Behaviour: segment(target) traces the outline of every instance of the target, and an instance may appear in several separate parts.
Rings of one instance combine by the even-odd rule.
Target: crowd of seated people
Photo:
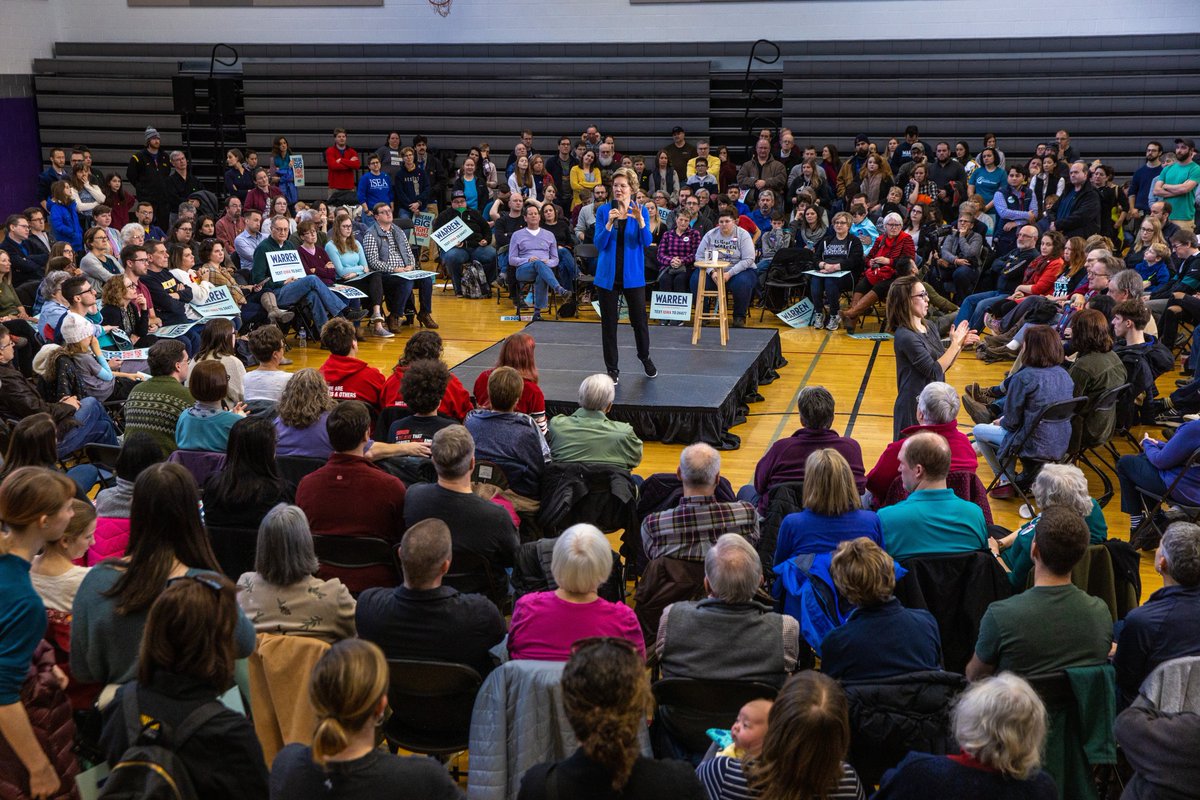
[[[374,729],[387,710],[389,657],[452,662],[499,681],[511,661],[559,665],[564,713],[580,749],[524,775],[520,797],[584,796],[598,787],[632,797],[864,797],[874,789],[853,767],[857,685],[943,671],[962,635],[910,591],[930,570],[975,569],[1001,575],[996,597],[959,597],[974,622],[961,668],[970,685],[953,706],[952,755],[911,752],[882,777],[878,796],[1048,797],[1068,779],[1044,746],[1055,704],[1038,693],[1043,679],[1068,672],[1116,701],[1115,732],[1141,785],[1171,793],[1200,729],[1186,713],[1158,710],[1157,675],[1200,653],[1200,525],[1166,521],[1144,497],[1200,504],[1200,422],[1194,351],[1176,391],[1159,398],[1157,379],[1174,368],[1181,324],[1200,321],[1193,142],[1179,138],[1169,165],[1154,146],[1126,192],[1106,165],[1081,162],[1064,131],[1023,164],[1018,153],[923,145],[914,129],[893,147],[859,136],[848,159],[767,130],[741,167],[680,130],[654,159],[624,155],[594,127],[544,159],[525,134],[503,167],[479,147],[456,175],[418,137],[411,149],[391,140],[363,161],[340,130],[325,155],[334,197],[300,208],[282,141],[265,169],[232,151],[224,216],[205,218],[185,158],[165,154],[153,129],[128,170],[137,205],[112,181],[52,160],[43,205],[8,217],[0,247],[0,409],[10,430],[0,474],[0,643],[1,780],[29,797],[64,797],[81,765],[70,748],[73,710],[93,750],[115,767],[135,741],[125,717],[140,713],[176,730],[196,710],[207,710],[180,760],[200,796],[274,797],[335,787],[345,796],[457,797],[459,790],[437,763],[378,750]],[[573,415],[548,416],[529,334],[513,334],[470,391],[448,372],[431,312],[432,280],[399,277],[416,268],[405,218],[444,204],[437,226],[466,221],[471,238],[443,255],[461,292],[478,262],[488,280],[531,279],[535,305],[574,286],[577,244],[590,242],[612,171],[626,164],[639,172],[660,258],[646,262],[666,286],[694,285],[698,254],[712,248],[727,265],[737,325],[784,251],[809,250],[820,273],[807,288],[824,329],[857,322],[875,301],[927,304],[937,291],[959,304],[950,339],[986,359],[1015,362],[999,386],[964,386],[962,402],[977,427],[958,426],[959,393],[943,379],[910,384],[913,406],[873,467],[857,441],[836,431],[833,394],[815,385],[797,393],[800,429],[760,454],[752,481],[734,497],[711,445],[686,446],[673,476],[678,495],[642,519],[624,563],[680,561],[695,585],[664,608],[650,635],[629,605],[606,595],[615,571],[611,540],[587,522],[569,526],[543,554],[543,589],[513,596],[552,463],[593,463],[628,472],[641,466],[642,442],[613,412],[614,385],[606,374],[584,378]],[[213,704],[235,685],[234,662],[255,652],[257,636],[303,636],[330,647],[301,680],[317,722],[307,743],[287,745],[270,765],[247,717]],[[1164,585],[1121,619],[1087,579],[1111,533],[1074,457],[1131,427],[1158,420],[1166,430],[1117,462],[1120,504]],[[706,755],[683,747],[688,708],[658,708],[652,760],[642,748],[651,700],[648,665],[663,678],[756,683],[777,693],[728,715],[729,738]],[[315,321],[328,356],[319,368],[287,373],[283,329],[298,315]],[[1033,518],[1013,532],[996,527],[977,471],[981,454],[998,478],[991,501],[1029,489]],[[359,323],[381,338],[419,321],[390,376],[358,357]],[[224,576],[208,528],[253,536],[253,569]],[[326,562],[329,551],[352,543],[378,542],[395,557],[360,567]],[[202,320],[196,310],[217,286],[230,288],[237,318]],[[1070,398],[1087,398],[1075,421],[1036,422],[1040,411]],[[90,443],[121,449],[111,470],[77,456]],[[127,373],[114,353],[137,345],[145,368]],[[765,523],[787,490],[794,499],[768,538]],[[341,281],[364,287],[365,308],[333,291]],[[503,487],[478,482],[481,462],[503,475]],[[197,482],[193,456],[222,459]],[[27,310],[14,290],[26,285],[43,303]],[[1116,405],[1098,401],[1128,383]],[[286,275],[293,251],[303,274]]]

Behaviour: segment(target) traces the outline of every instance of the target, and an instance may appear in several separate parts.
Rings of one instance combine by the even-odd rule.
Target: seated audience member
[[[1200,526],[1185,522],[1174,522],[1165,531],[1154,557],[1154,570],[1162,577],[1163,587],[1155,592],[1139,607],[1129,612],[1120,633],[1114,662],[1122,706],[1133,702],[1143,681],[1159,664],[1175,658],[1200,655],[1200,587]]]
[[[278,504],[292,502],[292,489],[279,475],[276,464],[276,431],[270,420],[260,416],[240,419],[231,428],[228,440],[227,457],[224,467],[210,476],[203,487],[205,520],[207,524],[225,528],[258,529],[265,515]]]
[[[915,672],[941,669],[942,656],[939,627],[931,613],[923,609],[907,609],[894,597],[895,575],[893,559],[876,543],[865,537],[842,542],[834,553],[830,567],[830,573],[839,594],[855,607],[846,622],[828,633],[821,644],[821,672],[841,681],[866,681],[884,679]]]
[[[338,578],[324,580],[315,576],[319,566],[314,550],[309,523],[302,509],[281,502],[267,513],[258,527],[254,571],[245,573],[238,578],[238,602],[243,611],[252,621],[258,633],[279,634],[313,637],[329,642],[355,637],[355,601],[348,589]]]
[[[305,368],[294,373],[283,389],[277,407],[277,416],[274,421],[277,434],[277,456],[295,456],[326,459],[333,453],[326,426],[328,415],[339,404],[330,395],[328,387],[320,373],[314,368]]]
[[[828,798],[832,800],[861,800],[865,795],[860,779],[852,766],[845,762],[851,739],[848,703],[842,688],[828,676],[809,670],[793,675],[783,686],[770,710],[761,756],[752,760],[720,756],[703,761],[696,770],[710,800],[723,800],[771,798]]]
[[[883,502],[892,483],[900,476],[899,453],[904,441],[914,434],[926,431],[941,435],[949,446],[951,455],[950,472],[976,472],[978,456],[969,438],[958,429],[957,420],[960,405],[957,393],[953,387],[943,382],[934,382],[926,385],[917,398],[917,425],[906,428],[899,433],[901,438],[887,445],[867,477],[867,490],[870,494],[869,500],[876,508]]]
[[[302,479],[296,491],[296,504],[303,509],[315,534],[360,537],[376,537],[398,543],[404,531],[405,486],[399,479],[377,467],[364,454],[369,438],[371,420],[366,405],[356,400],[339,403],[329,414],[326,423],[329,441],[334,451],[327,464]],[[370,498],[369,502],[348,502],[347,491],[362,499]]]
[[[992,603],[982,617],[974,655],[966,669],[967,678],[973,681],[1005,670],[1022,675],[1043,675],[1068,668],[1104,664],[1107,660],[1113,636],[1112,616],[1103,600],[1088,595],[1072,583],[1071,572],[1088,548],[1088,527],[1077,511],[1059,506],[1046,509],[1040,518],[1031,551],[1034,568],[1034,586],[1018,595]]]
[[[843,541],[864,536],[882,548],[884,542],[880,521],[875,512],[862,509],[850,467],[838,451],[828,448],[815,451],[808,455],[803,493],[803,510],[785,516],[779,529],[774,558],[775,566],[802,554],[822,554],[832,552]]]
[[[972,552],[986,549],[988,537],[984,516],[979,506],[957,497],[946,485],[951,459],[950,446],[944,438],[932,432],[921,432],[905,439],[899,453],[899,470],[904,487],[910,494],[904,501],[878,510],[878,515],[882,525],[885,548],[894,559],[901,562],[915,556]]]
[[[615,385],[608,374],[593,374],[583,380],[579,389],[580,407],[570,415],[560,415],[550,419],[548,435],[552,459],[556,462],[585,462],[610,464],[629,470],[636,468],[642,460],[642,443],[628,423],[611,420],[607,416],[615,398]]]
[[[349,798],[386,797],[398,800],[459,800],[463,795],[442,765],[430,758],[396,756],[378,748],[375,741],[388,704],[389,668],[379,648],[367,642],[349,639],[337,643],[317,662],[308,681],[308,693],[317,721],[312,744],[291,743],[276,755],[270,773],[271,798],[335,796]]]
[[[704,584],[708,595],[704,600],[676,602],[663,609],[654,649],[664,677],[702,678],[712,680],[759,681],[778,686],[796,669],[800,631],[798,622],[792,617],[778,614],[754,600],[762,581],[762,567],[757,552],[745,538],[733,533],[720,536],[706,554]]]
[[[723,533],[739,533],[755,545],[760,536],[758,515],[753,506],[743,501],[724,502],[716,500],[715,493],[720,480],[720,454],[709,445],[699,442],[683,449],[676,473],[682,483],[683,495],[677,507],[649,515],[641,525],[641,539],[647,560],[664,557],[702,562],[708,549]]]
[[[321,333],[321,345],[331,353],[319,369],[329,387],[330,395],[337,401],[358,400],[376,410],[380,409],[382,393],[385,380],[381,372],[358,357],[358,341],[353,323],[343,318],[334,318],[325,324]]]
[[[29,573],[34,589],[45,605],[47,624],[45,638],[54,645],[56,665],[69,676],[69,636],[72,606],[80,584],[89,571],[89,567],[77,565],[94,542],[97,517],[95,509],[90,502],[76,498],[70,501],[71,517],[60,539],[44,544],[40,554],[33,558]],[[96,692],[85,686],[68,684],[74,705],[93,702]]]
[[[1037,508],[1043,511],[1052,506],[1064,506],[1083,516],[1089,528],[1089,544],[1102,544],[1107,538],[1107,526],[1101,505],[1090,496],[1086,477],[1080,469],[1073,465],[1048,464],[1040,471],[1033,484],[1032,493]],[[1030,552],[1040,514],[1011,534],[996,540],[996,548],[1009,571],[1009,579],[1015,592],[1023,591],[1027,585],[1029,574],[1033,567]]]
[[[64,316],[60,330],[61,347],[49,354],[43,371],[50,397],[75,397],[80,399],[93,398],[101,402],[124,400],[138,379],[136,374],[123,372],[113,366],[121,363],[116,360],[110,361],[97,354],[98,344],[93,334],[93,325],[88,319],[72,312]]]
[[[102,683],[127,683],[137,675],[137,657],[150,605],[161,595],[170,578],[220,571],[200,517],[199,494],[191,475],[179,464],[163,463],[148,467],[135,482],[131,512],[128,557],[104,562],[91,569],[78,590],[73,608],[71,639],[71,670],[76,681]],[[228,627],[228,637],[236,658],[246,658],[255,648],[254,628],[240,613],[235,624]],[[218,645],[210,643],[200,652],[212,652]]]
[[[555,540],[552,553],[551,570],[556,589],[525,594],[516,601],[511,619],[507,648],[510,659],[518,660],[567,661],[576,641],[593,637],[612,637],[626,640],[633,645],[641,659],[645,660],[645,645],[639,624],[632,608],[622,603],[610,602],[599,597],[596,589],[609,578],[612,567],[612,549],[603,534],[593,525],[583,523],[570,526]]]
[[[283,335],[279,328],[271,323],[254,330],[246,337],[251,353],[258,363],[258,367],[245,375],[244,382],[245,401],[249,402],[256,401],[267,401],[278,403],[284,389],[292,375],[282,370],[281,366],[286,360],[286,348]]]
[[[1194,793],[1200,774],[1195,756],[1196,743],[1200,738],[1200,714],[1189,711],[1163,711],[1157,703],[1139,696],[1132,705],[1117,716],[1113,731],[1117,744],[1134,775],[1127,781],[1125,793],[1133,798],[1154,798],[1187,797]]]
[[[527,498],[536,499],[540,494],[540,481],[545,462],[550,461],[550,450],[536,423],[527,415],[514,410],[521,395],[524,381],[518,371],[510,367],[498,367],[492,371],[488,381],[489,408],[476,409],[467,415],[465,425],[475,441],[476,455],[479,459],[494,462],[502,468],[513,491]]]
[[[961,754],[939,755],[911,752],[893,769],[885,774],[874,800],[912,800],[935,797],[967,797],[984,800],[1052,800],[1059,796],[1053,777],[1040,768],[1041,756],[1047,733],[1047,712],[1040,697],[1028,683],[1017,675],[1006,673],[975,684],[959,697],[951,712],[951,728]]]
[[[217,361],[225,367],[228,385],[225,401],[227,406],[231,407],[244,401],[244,381],[246,373],[245,366],[236,354],[236,332],[231,321],[224,318],[218,318],[208,321],[204,326],[201,335],[200,347],[191,363],[189,374],[189,388],[191,370],[204,361],[212,360]]]
[[[166,731],[177,730],[193,712],[209,703],[220,705],[219,697],[234,686],[235,658],[234,631],[246,620],[238,609],[235,585],[217,572],[195,572],[170,578],[164,587],[157,587],[145,623],[145,633],[137,660],[137,680],[120,688],[104,713],[104,725],[100,745],[111,767],[122,761],[126,750],[136,742],[130,736],[126,705],[132,704],[141,720],[157,720]],[[198,727],[185,744],[171,749],[184,767],[199,797],[267,798],[267,772],[262,751],[252,723],[243,713],[222,707]],[[120,772],[113,774],[106,792],[122,784]]]
[[[141,430],[153,437],[166,455],[178,449],[176,434],[178,423],[183,413],[194,405],[195,399],[191,392],[182,382],[188,372],[189,361],[184,345],[176,339],[162,339],[152,345],[148,354],[149,379],[139,383],[132,389],[124,406],[125,428],[126,436]]]
[[[489,396],[489,385],[490,377],[494,369],[505,366],[515,369],[524,378],[518,401],[514,410],[529,415],[536,423],[544,435],[547,430],[544,395],[538,384],[539,375],[534,357],[535,340],[529,334],[519,333],[506,337],[500,349],[495,367],[483,371],[476,380],[473,389],[475,400],[479,408],[494,408]]]
[[[239,403],[232,411],[224,410],[223,405],[228,389],[228,380],[225,366],[218,361],[209,360],[197,363],[190,373],[189,388],[197,402],[180,415],[176,428],[175,438],[179,449],[221,452],[226,451],[230,431],[235,423],[246,416],[244,404]]]
[[[471,479],[475,463],[475,442],[466,427],[455,425],[437,432],[430,447],[430,455],[438,478],[436,484],[420,483],[411,485],[405,499],[405,525],[410,528],[424,520],[437,519],[449,526],[454,549],[480,555],[489,561],[494,575],[499,575],[512,566],[520,544],[513,521],[503,508],[473,493]]]
[[[459,423],[438,414],[438,409],[445,396],[450,376],[449,370],[442,361],[426,359],[409,364],[401,381],[401,391],[411,414],[392,423],[388,432],[388,439],[393,442],[417,442],[429,444],[438,431]]]
[[[462,593],[442,582],[451,565],[453,544],[450,529],[440,519],[425,519],[408,529],[401,540],[400,553],[404,580],[403,585],[393,588],[376,587],[363,591],[356,612],[358,636],[380,646],[387,658],[428,660],[465,664],[486,677],[497,664],[489,650],[504,639],[506,630],[504,620],[496,606],[483,595]]]
[[[99,472],[92,464],[80,464],[65,470],[59,469],[59,462],[55,423],[49,415],[42,413],[24,418],[11,428],[0,471],[0,481],[19,468],[30,466],[44,467],[56,471],[63,472],[76,483],[76,497],[86,501],[91,490],[101,478]]]
[[[1123,455],[1118,462],[1117,474],[1120,486],[1121,511],[1129,515],[1131,537],[1141,525],[1144,511],[1137,488],[1142,487],[1160,496],[1178,479],[1172,494],[1172,499],[1190,505],[1200,504],[1200,467],[1194,466],[1179,476],[1193,452],[1200,446],[1200,420],[1187,421],[1177,429],[1172,437],[1166,442],[1155,440],[1145,433],[1141,442],[1143,452],[1136,455]]]
[[[846,461],[853,471],[857,492],[861,494],[866,485],[861,449],[857,441],[840,435],[832,429],[835,412],[834,398],[828,390],[820,386],[807,386],[800,391],[796,406],[802,426],[788,438],[775,441],[755,467],[753,495],[744,488],[739,493],[739,499],[756,502],[760,513],[765,515],[770,488],[785,482],[802,482],[805,477],[805,462],[814,451],[828,448],[837,451]]]
[[[423,359],[441,360],[443,353],[443,342],[440,334],[430,330],[422,330],[415,333],[406,341],[403,354],[385,382],[382,399],[382,407],[398,406],[403,407],[406,403],[400,385],[405,371],[410,363]],[[451,373],[444,397],[438,409],[440,415],[462,422],[468,412],[475,407],[470,395],[457,377]]]
[[[129,536],[129,519],[135,481],[140,474],[151,465],[162,462],[166,456],[156,439],[145,430],[126,434],[115,464],[114,485],[99,491],[95,498],[95,506],[98,516],[95,540],[85,559],[85,564],[94,565],[107,558],[119,558],[125,555]]]
[[[74,484],[65,476],[40,467],[23,467],[0,483],[0,524],[5,530],[0,542],[0,588],[4,598],[0,621],[0,638],[5,652],[0,667],[0,745],[5,753],[0,765],[5,795],[15,798],[37,796],[59,798],[77,796],[72,786],[78,766],[71,750],[74,736],[69,701],[59,688],[67,683],[60,672],[49,668],[53,663],[50,650],[42,641],[47,629],[47,609],[31,580],[31,564],[39,550],[53,547],[64,534],[72,518]],[[37,695],[37,707],[29,702]],[[44,672],[40,681],[35,672]]]
[[[22,419],[37,414],[46,413],[53,418],[57,432],[57,456],[63,458],[91,443],[114,445],[118,442],[116,432],[102,404],[94,398],[63,397],[59,402],[47,403],[33,386],[13,365],[14,344],[12,335],[0,324],[0,399],[0,411],[8,418]]]
[[[534,765],[521,777],[520,800],[553,800],[560,797],[582,798],[616,796],[639,799],[669,797],[673,800],[705,800],[706,793],[688,764],[672,760],[654,760],[641,753],[640,732],[645,729],[647,712],[654,705],[647,670],[632,648],[619,640],[606,638],[581,641],[567,661],[561,680],[563,710],[580,746],[570,757],[557,763]]]

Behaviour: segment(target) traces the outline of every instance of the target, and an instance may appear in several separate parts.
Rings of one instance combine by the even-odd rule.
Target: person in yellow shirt
[[[690,178],[695,174],[695,166],[697,161],[704,158],[707,162],[709,174],[715,176],[719,175],[721,163],[717,156],[710,154],[710,144],[707,139],[702,139],[697,142],[696,148],[697,150],[697,156],[687,162],[687,177]]]
[[[582,156],[580,164],[572,167],[570,171],[570,181],[572,193],[572,210],[584,203],[591,202],[594,187],[602,182],[601,172],[596,166],[596,153],[587,149]]]

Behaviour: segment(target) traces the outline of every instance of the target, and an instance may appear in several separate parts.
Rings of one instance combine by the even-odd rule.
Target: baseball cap
[[[451,199],[465,199],[465,194],[464,190],[457,189],[452,192]]]
[[[1191,138],[1184,137],[1180,137],[1175,139],[1174,144],[1184,144],[1191,149],[1195,151],[1196,147],[1194,140]]]
[[[671,131],[672,135],[679,133],[685,133],[684,128],[678,125],[673,127]]]
[[[60,335],[64,344],[72,344],[84,341],[93,334],[93,326],[85,317],[69,311],[60,327]]]
[[[911,147],[911,152],[918,152],[925,153],[925,148],[923,144],[919,142],[915,142]]]

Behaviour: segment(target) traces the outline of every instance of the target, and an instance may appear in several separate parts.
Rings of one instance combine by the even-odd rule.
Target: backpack
[[[473,260],[464,264],[462,268],[460,283],[462,293],[465,298],[478,299],[491,296],[491,290],[484,269],[478,261]]]
[[[210,701],[193,710],[174,731],[166,730],[161,722],[154,720],[143,725],[137,699],[137,684],[133,683],[123,696],[122,709],[129,745],[113,768],[98,796],[98,800],[200,800],[189,773],[177,754],[196,731],[224,710],[225,706],[218,701]]]
[[[787,247],[776,252],[766,273],[766,282],[796,283],[804,278],[804,272],[815,268],[815,253],[811,250],[798,247]],[[790,296],[789,289],[771,286],[765,288],[764,305],[773,312],[782,311],[786,306]]]

